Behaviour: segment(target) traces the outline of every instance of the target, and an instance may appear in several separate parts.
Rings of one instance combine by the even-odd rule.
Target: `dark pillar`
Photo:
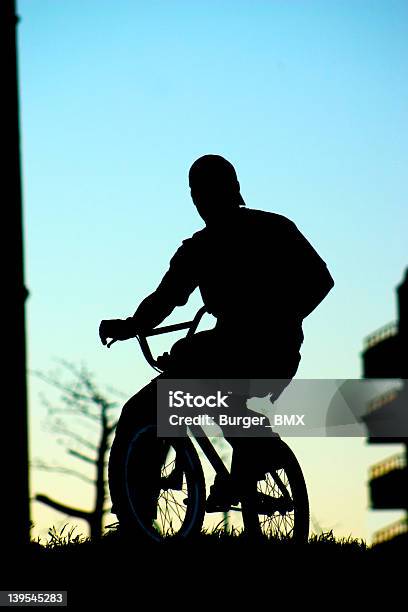
[[[1,543],[12,547],[27,543],[29,539],[28,455],[25,326],[24,304],[27,292],[24,285],[22,213],[17,70],[16,35],[17,18],[15,0],[0,0],[0,111],[1,133],[0,144],[2,151],[0,167],[1,227],[1,282],[3,315],[1,319],[1,385],[0,488],[1,494],[0,507]]]

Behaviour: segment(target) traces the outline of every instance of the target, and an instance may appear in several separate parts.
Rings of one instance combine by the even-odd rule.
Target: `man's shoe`
[[[216,476],[214,484],[210,488],[210,493],[206,502],[206,513],[217,512],[228,512],[232,506],[239,504],[239,498],[234,492],[232,488],[230,479],[222,478]]]

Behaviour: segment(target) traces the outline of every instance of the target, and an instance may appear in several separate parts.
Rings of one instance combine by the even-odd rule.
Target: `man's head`
[[[196,160],[191,167],[189,173],[189,184],[193,201],[200,215],[206,223],[213,222],[226,217],[232,210],[236,209],[240,206],[245,206],[245,203],[240,193],[240,185],[233,165],[224,158],[218,155],[206,155]]]

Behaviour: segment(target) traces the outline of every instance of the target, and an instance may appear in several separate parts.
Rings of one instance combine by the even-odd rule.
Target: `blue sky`
[[[364,336],[396,317],[394,291],[408,263],[406,244],[407,220],[407,75],[408,6],[405,1],[387,0],[299,1],[166,1],[94,0],[19,0],[19,57],[26,242],[26,276],[31,295],[27,308],[30,367],[45,370],[53,367],[54,356],[88,364],[101,382],[132,394],[152,376],[133,343],[115,345],[109,353],[97,343],[99,319],[131,315],[141,299],[157,285],[180,241],[201,227],[188,191],[187,172],[193,160],[205,153],[221,153],[235,164],[247,206],[278,212],[292,218],[326,261],[337,285],[326,300],[306,322],[299,378],[358,378],[361,374],[360,353]],[[338,531],[366,535],[366,466],[396,449],[368,449],[362,441],[317,441],[306,449],[297,440],[322,523],[341,524]],[[32,450],[35,455],[61,452],[40,428],[45,412],[38,399],[39,382],[30,380]],[[327,488],[320,457],[332,454],[339,486]],[[196,294],[184,311],[172,314],[173,321],[188,318],[200,304]],[[350,487],[351,511],[335,516],[346,487]],[[33,476],[34,487],[60,486],[43,474]],[[166,348],[164,338],[155,347]]]

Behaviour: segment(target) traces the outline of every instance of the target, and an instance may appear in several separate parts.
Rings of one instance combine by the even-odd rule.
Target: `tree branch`
[[[108,435],[111,435],[115,430],[117,426],[117,422],[115,422],[111,425],[107,426],[107,431]]]
[[[92,515],[92,513],[67,506],[58,502],[53,500],[47,496],[39,494],[34,498],[38,501],[53,508],[58,511],[84,520],[89,521]]]
[[[95,466],[96,460],[89,457],[72,449],[68,449],[67,452],[71,455],[77,458],[89,463]]]
[[[32,374],[36,376],[48,384],[59,390],[69,394],[73,398],[77,400],[81,400],[89,402],[92,398],[87,395],[76,390],[76,389],[62,383],[56,379],[43,373],[39,371],[32,371]]]
[[[79,479],[91,485],[95,485],[95,480],[89,478],[77,471],[67,468],[60,466],[50,466],[41,462],[40,460],[36,462],[32,462],[31,465],[34,469],[37,469],[56,473],[60,473],[77,477]]]
[[[98,447],[87,440],[76,434],[65,427],[58,425],[52,425],[50,428],[51,432],[67,436],[81,444],[87,448],[96,452],[98,451]]]

